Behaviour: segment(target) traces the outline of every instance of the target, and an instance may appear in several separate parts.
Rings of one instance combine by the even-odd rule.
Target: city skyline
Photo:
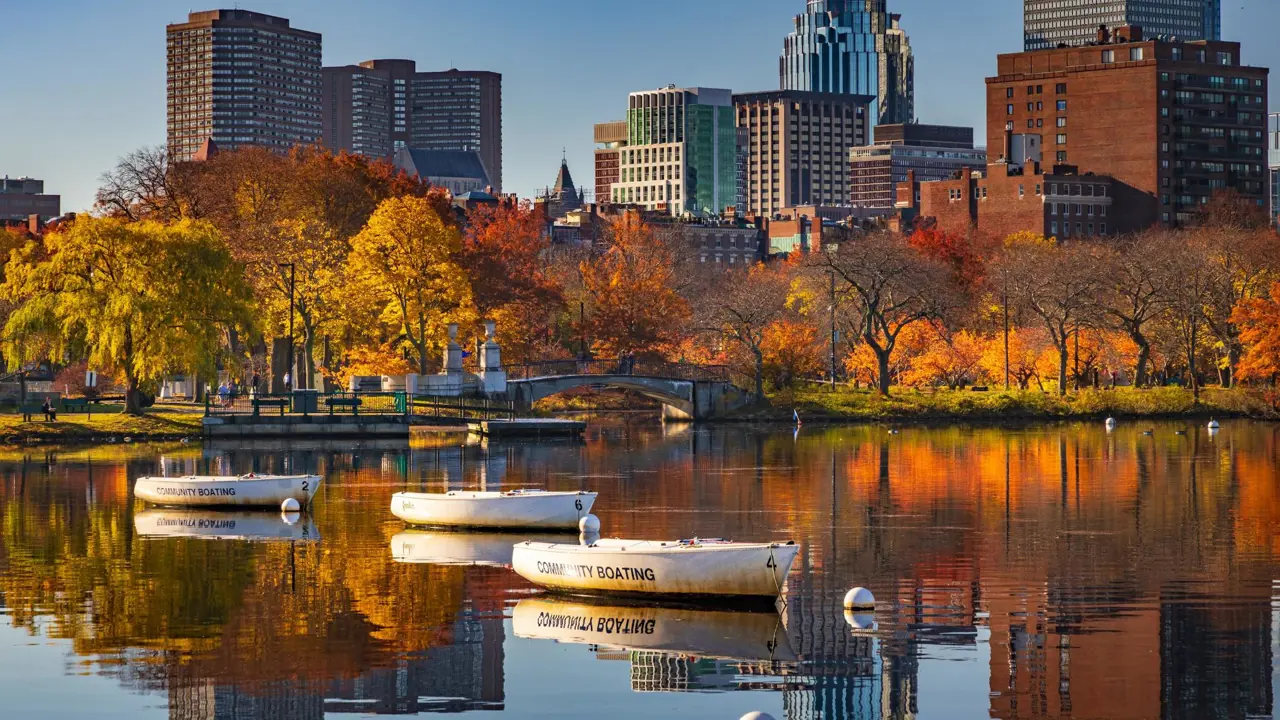
[[[448,15],[442,3],[374,2],[366,13],[290,0],[261,0],[244,9],[291,18],[293,26],[324,35],[324,65],[353,64],[374,56],[414,59],[422,70],[468,69],[504,74],[504,189],[528,197],[553,183],[562,151],[586,188],[593,163],[592,125],[618,118],[618,104],[629,92],[666,85],[724,87],[739,93],[776,90],[778,53],[804,0],[713,1],[679,8],[687,23],[659,28],[658,34],[605,32],[624,11],[568,0],[553,17],[534,8],[491,2],[467,18],[481,18],[489,25],[483,33],[459,31],[469,20]],[[214,9],[151,0],[110,8],[75,0],[12,8],[14,25],[37,30],[14,37],[10,50],[18,57],[36,58],[21,74],[7,74],[0,84],[6,98],[19,99],[23,112],[0,117],[0,174],[44,179],[47,192],[62,194],[64,212],[89,209],[100,176],[124,153],[165,142],[165,25],[182,21],[189,10]],[[888,10],[902,15],[916,59],[916,119],[922,123],[984,126],[983,79],[995,73],[995,53],[1019,51],[1022,44],[1022,1],[1004,0],[981,16],[943,0],[893,0]],[[1244,0],[1223,7],[1223,38],[1244,43],[1243,62],[1263,67],[1280,66],[1280,50],[1266,40],[1266,30],[1280,20],[1280,6]],[[622,62],[657,42],[678,52],[659,53],[642,63]],[[38,29],[57,26],[57,50],[51,53],[41,41],[52,37]],[[600,55],[615,53],[618,62],[604,62]],[[653,11],[660,14],[668,0],[658,0]]]

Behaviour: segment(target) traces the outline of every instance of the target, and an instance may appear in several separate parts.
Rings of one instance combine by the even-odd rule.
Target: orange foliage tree
[[[939,323],[933,323],[923,330],[928,341],[921,352],[911,359],[901,381],[909,385],[944,385],[954,390],[968,381],[977,381],[984,372],[981,367],[985,344],[983,338],[968,330],[952,331]]]
[[[1269,298],[1243,299],[1235,309],[1230,320],[1241,328],[1240,337],[1246,349],[1238,367],[1239,377],[1243,379],[1274,379],[1280,372],[1280,281],[1271,285]]]
[[[985,273],[984,260],[968,236],[939,229],[935,226],[917,229],[909,238],[909,244],[924,255],[945,264],[951,268],[954,280],[962,287],[971,287],[981,282]]]
[[[563,289],[547,268],[546,254],[550,244],[539,217],[528,204],[503,203],[496,206],[481,206],[471,212],[458,257],[458,264],[467,271],[472,287],[473,302],[480,318],[497,321],[505,353],[513,360],[531,361],[539,339],[549,335],[552,319],[564,306]]]
[[[1057,365],[1055,349],[1045,330],[1038,328],[1011,328],[1009,335],[1009,373],[1020,389],[1027,390],[1032,380],[1036,382],[1039,389],[1044,390],[1043,379],[1055,375]],[[990,377],[1004,377],[1004,349],[1002,340],[986,343],[979,365]]]
[[[761,349],[763,360],[763,373],[776,388],[791,387],[797,379],[816,375],[821,372],[823,365],[821,355],[822,345],[817,328],[793,319],[783,319],[774,322],[764,328]]]
[[[580,267],[584,294],[589,314],[584,323],[598,353],[617,355],[629,353],[654,356],[665,355],[679,343],[684,323],[689,315],[688,303],[675,291],[674,254],[662,237],[636,216],[628,214],[616,221],[610,230],[608,247],[604,252],[582,261]]]

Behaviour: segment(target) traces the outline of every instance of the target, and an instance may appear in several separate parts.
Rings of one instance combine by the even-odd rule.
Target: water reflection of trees
[[[394,489],[490,486],[597,489],[606,534],[651,537],[795,538],[803,547],[789,581],[788,630],[809,677],[786,691],[789,717],[905,717],[916,713],[919,660],[930,644],[975,645],[980,627],[989,631],[991,716],[1187,717],[1270,713],[1270,598],[1277,553],[1277,433],[1266,427],[1231,429],[1216,438],[1160,427],[1155,434],[1067,425],[1011,432],[976,427],[887,434],[882,428],[805,429],[797,436],[745,428],[664,433],[638,428],[593,430],[584,443],[479,446],[453,441],[401,450],[179,451],[171,456],[197,469],[318,471],[330,478],[315,512],[325,540],[312,546],[134,538],[127,480],[156,466],[156,454],[0,457],[0,589],[13,624],[72,640],[74,648],[135,688],[187,688],[185,703],[221,695],[223,704],[293,692],[322,699],[316,709],[423,712],[412,690],[438,675],[428,668],[464,666],[454,651],[486,667],[481,685],[455,690],[475,707],[501,702],[501,624],[492,619],[526,586],[503,570],[392,564],[386,544],[403,527],[384,511]],[[838,600],[854,584],[868,585],[889,605],[873,653],[849,633]],[[645,667],[664,668],[671,658],[652,658]]]

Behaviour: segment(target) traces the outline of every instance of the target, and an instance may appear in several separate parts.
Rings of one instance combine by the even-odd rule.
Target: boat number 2
[[[580,511],[584,508],[583,507],[581,499],[575,499],[575,506],[576,510]]]
[[[309,491],[309,481],[304,480],[302,484],[302,489],[305,493]]]

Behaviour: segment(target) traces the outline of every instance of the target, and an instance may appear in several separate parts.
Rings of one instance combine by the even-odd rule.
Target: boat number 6
[[[575,506],[576,510],[580,511],[584,508],[583,507],[581,499],[575,499]]]

